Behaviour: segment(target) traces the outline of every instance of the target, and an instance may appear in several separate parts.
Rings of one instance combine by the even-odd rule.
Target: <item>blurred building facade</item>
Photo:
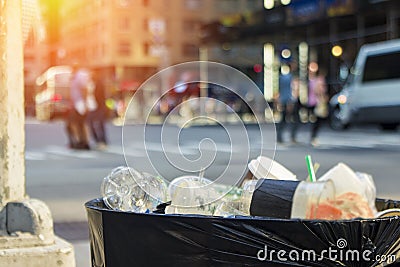
[[[265,6],[256,11],[250,16],[242,13],[242,20],[237,23],[227,24],[222,20],[215,21],[203,27],[204,35],[203,41],[209,48],[210,53],[209,59],[224,62],[231,62],[237,52],[232,47],[253,45],[261,57],[255,64],[263,65],[261,76],[264,75],[263,88],[267,98],[271,98],[278,90],[277,79],[280,65],[291,63],[295,64],[301,79],[305,80],[307,76],[307,65],[311,62],[317,62],[321,68],[326,71],[331,94],[340,89],[340,83],[339,74],[341,66],[350,67],[359,49],[364,44],[400,38],[400,1],[396,0],[293,0],[289,1],[271,0],[265,0]],[[340,46],[341,50],[340,55],[333,56],[332,48],[336,46]],[[281,54],[285,49],[286,55]],[[307,89],[303,86],[303,91]]]
[[[281,64],[296,62],[301,78],[306,79],[307,63],[315,61],[328,72],[328,80],[332,93],[340,88],[338,73],[341,65],[351,65],[361,44],[399,38],[400,0],[269,0],[265,1],[257,0],[57,0],[53,1],[35,0],[23,0],[27,2],[38,2],[42,4],[42,20],[47,32],[44,40],[40,40],[38,33],[29,36],[25,48],[25,74],[29,84],[33,85],[34,78],[41,71],[53,65],[69,65],[76,62],[93,69],[102,75],[114,89],[130,91],[135,90],[141,83],[159,70],[175,64],[199,59],[199,46],[208,47],[207,60],[225,63],[240,69],[253,79],[269,99],[277,91],[276,78]],[[339,45],[342,49],[342,55],[334,57],[331,52],[332,47]],[[272,61],[266,58],[265,44],[272,45]],[[280,53],[284,50],[290,50],[289,58],[283,58]],[[266,60],[270,62],[272,66],[266,66]],[[300,52],[302,44],[303,56]]]
[[[59,37],[57,57],[54,63],[58,65],[78,62],[99,72],[122,89],[131,90],[160,69],[175,64],[199,59],[200,26],[225,14],[238,13],[239,10],[253,10],[260,7],[260,1],[252,0],[222,0],[218,1],[208,0],[99,0],[61,0],[60,4]]]
[[[34,112],[34,102],[36,90],[36,78],[40,75],[43,70],[49,66],[49,57],[48,50],[49,52],[48,42],[46,42],[45,29],[45,25],[42,19],[42,14],[37,0],[23,0],[22,3],[23,34],[24,44],[24,84],[25,110],[27,114],[32,115]]]
[[[197,56],[197,52],[193,46],[198,38],[195,31],[196,23],[200,23],[197,8],[203,8],[205,4],[190,6],[178,6],[179,14],[175,6],[177,1],[125,0],[117,0],[113,1],[99,0],[69,1],[71,0],[62,1],[60,12],[60,40],[59,45],[60,55],[57,64],[71,64],[78,61],[81,65],[95,69],[107,77],[120,82],[122,86],[134,87],[155,72],[160,66],[186,59],[191,59]],[[190,26],[183,28],[180,20],[190,19]],[[170,38],[167,33],[175,33]],[[168,8],[172,12],[165,12]],[[185,12],[187,17],[183,19]]]
[[[141,83],[161,69],[171,65],[194,60],[199,60],[199,49],[201,45],[201,26],[212,21],[223,19],[225,24],[235,24],[242,20],[242,14],[251,15],[255,10],[259,10],[263,5],[262,1],[254,0],[120,0],[24,0],[25,11],[32,15],[27,18],[36,17],[36,24],[31,29],[25,47],[25,76],[29,106],[34,104],[34,97],[38,90],[35,86],[35,79],[49,67],[59,65],[70,65],[76,63],[92,69],[106,80],[109,96],[122,91],[132,93]],[[240,57],[232,58],[236,65],[249,65],[249,54]],[[245,47],[238,50],[252,52],[251,48]],[[253,59],[260,56],[258,52],[252,55]]]

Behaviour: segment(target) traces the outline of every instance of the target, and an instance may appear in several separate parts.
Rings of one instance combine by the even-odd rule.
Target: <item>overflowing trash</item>
[[[293,173],[279,163],[267,157],[260,156],[248,163],[249,172],[239,186],[231,186],[215,183],[201,174],[197,176],[183,176],[175,178],[168,184],[163,178],[140,172],[132,168],[122,166],[115,169],[104,179],[101,188],[103,200],[107,207],[114,210],[144,213],[159,212],[169,214],[191,214],[228,217],[233,216],[260,216],[280,218],[314,219],[333,220],[361,218],[374,218],[380,215],[375,206],[376,190],[372,176],[365,173],[355,172],[344,163],[339,163],[319,178],[315,179],[315,172],[309,157],[307,162],[310,178],[300,181]]]
[[[197,175],[178,177],[167,183],[163,178],[138,171],[132,168],[124,166],[114,169],[104,178],[101,189],[102,197],[85,203],[88,217],[92,266],[166,266],[231,266],[355,266],[397,266],[400,261],[400,201],[376,199],[376,190],[372,177],[368,174],[356,172],[341,162],[322,175],[316,175],[318,164],[313,164],[310,157],[306,161],[309,177],[302,180],[282,165],[271,159],[259,157],[249,162],[249,171],[236,187],[220,184],[204,176],[202,172]]]

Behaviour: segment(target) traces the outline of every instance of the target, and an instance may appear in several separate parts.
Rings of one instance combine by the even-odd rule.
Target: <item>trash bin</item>
[[[396,216],[376,219],[358,219],[335,221],[317,220],[281,219],[262,217],[234,217],[230,218],[188,215],[143,214],[116,211],[108,209],[101,199],[94,199],[85,204],[88,216],[90,235],[91,259],[93,267],[108,266],[225,266],[396,266],[400,261],[400,218]],[[377,199],[376,204],[378,210],[400,207],[399,201]]]

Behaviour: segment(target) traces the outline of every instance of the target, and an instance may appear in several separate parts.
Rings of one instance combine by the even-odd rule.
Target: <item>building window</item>
[[[151,19],[146,21],[148,23],[146,31],[149,32],[154,43],[159,44],[161,44],[165,42],[166,25],[166,21],[163,19]]]
[[[24,53],[24,60],[27,61],[34,61],[35,60],[35,56],[31,54]]]
[[[145,32],[149,31],[149,21],[146,17],[143,21],[143,28]]]
[[[144,55],[147,56],[155,57],[159,57],[164,55],[165,51],[168,51],[168,47],[165,45],[156,44],[148,42],[144,43],[143,42],[143,47]]]
[[[185,0],[184,3],[184,8],[188,10],[196,10],[201,8],[202,6],[202,0]]]
[[[118,54],[122,56],[129,56],[131,53],[131,45],[129,41],[120,41],[118,47]]]
[[[150,54],[150,44],[147,42],[143,44],[144,55],[147,56],[151,55]]]
[[[188,57],[197,57],[198,55],[198,46],[193,44],[183,44],[183,56]]]
[[[145,32],[149,32],[152,33],[156,32],[161,33],[165,33],[167,28],[167,20],[163,18],[164,19],[152,19],[144,18],[143,23],[143,28]]]
[[[119,29],[121,32],[125,32],[129,31],[130,27],[130,21],[129,17],[121,17],[119,20]]]
[[[102,43],[98,46],[97,55],[100,59],[101,58],[105,56],[106,46],[106,44],[104,43]]]

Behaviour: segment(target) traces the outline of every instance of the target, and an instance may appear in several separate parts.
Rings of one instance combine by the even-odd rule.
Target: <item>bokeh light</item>
[[[264,0],[264,5],[265,9],[272,9],[274,6],[274,0]]]
[[[290,67],[289,66],[285,64],[286,65],[282,65],[281,68],[281,73],[282,75],[286,75],[289,74],[290,70]]]
[[[343,51],[342,47],[338,45],[334,45],[336,46],[333,46],[331,51],[332,55],[336,57],[340,57],[342,55]]]
[[[281,56],[286,59],[290,58],[291,56],[291,52],[290,50],[286,48],[287,49],[283,49],[281,53]]]
[[[253,67],[254,72],[259,73],[261,72],[263,68],[261,64],[255,64]]]
[[[317,63],[315,62],[310,62],[309,67],[308,66],[309,71],[314,73],[317,72],[319,67]]]

